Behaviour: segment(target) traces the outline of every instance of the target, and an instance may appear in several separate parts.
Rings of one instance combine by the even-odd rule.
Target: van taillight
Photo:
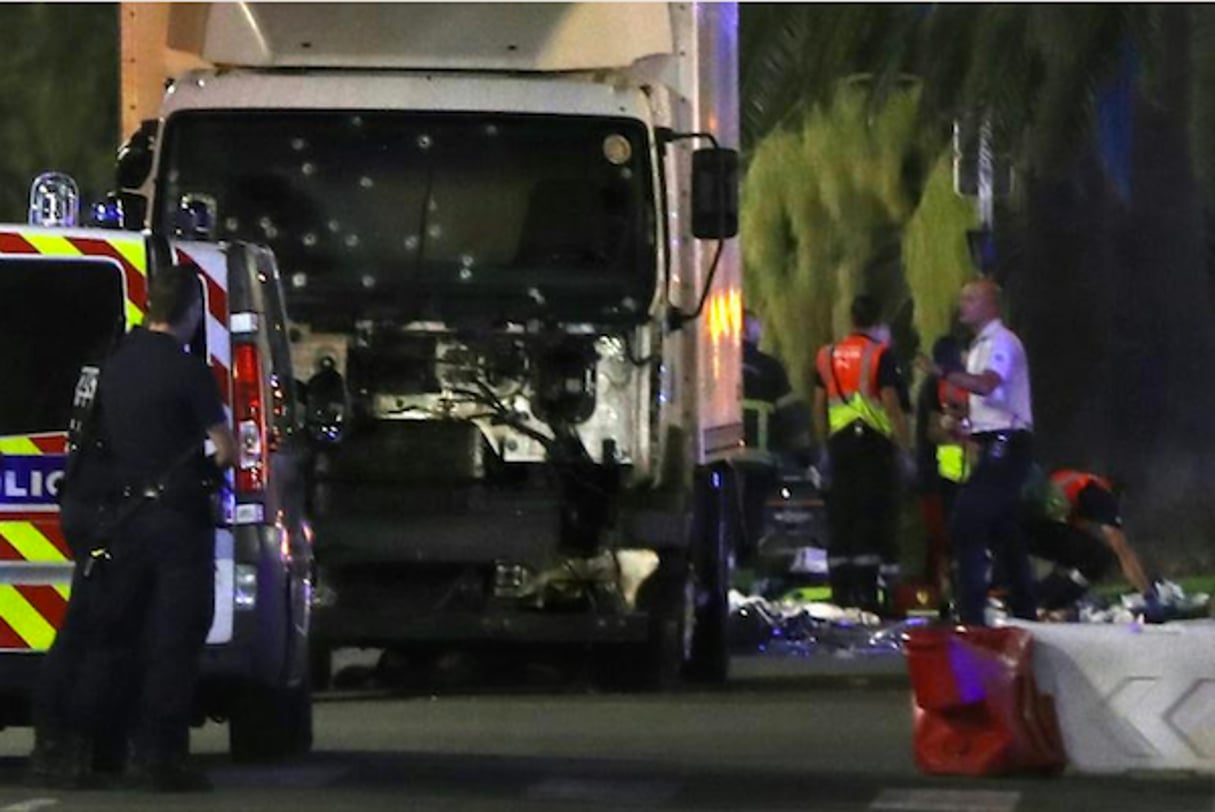
[[[266,428],[263,401],[261,369],[256,344],[234,344],[234,416],[238,454],[235,477],[237,494],[259,493],[264,489],[266,465]]]

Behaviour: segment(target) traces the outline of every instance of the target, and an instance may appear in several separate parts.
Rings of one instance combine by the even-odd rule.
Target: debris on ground
[[[1064,609],[1052,611],[1039,619],[1049,622],[1120,624],[1143,622],[1147,609],[1143,596],[1136,592],[1110,597],[1090,593],[1075,604]],[[1171,581],[1161,580],[1155,583],[1162,613],[1162,622],[1206,618],[1211,616],[1210,594],[1206,593],[1186,594],[1181,586]],[[1002,601],[992,598],[987,609],[987,619],[990,626],[1008,619],[1008,614]]]
[[[932,622],[929,618],[918,617],[892,621],[858,609],[842,608],[826,601],[802,599],[795,590],[777,599],[732,590],[730,594],[730,634],[732,651],[737,654],[765,654],[799,656],[821,654],[848,657],[901,652],[902,634],[910,628]],[[1043,616],[1041,620],[1049,622],[1124,624],[1143,622],[1145,607],[1142,595],[1135,593],[1108,598],[1092,594],[1068,609]],[[1211,615],[1210,595],[1205,593],[1186,594],[1180,586],[1168,581],[1160,581],[1157,588],[1166,621],[1205,618]],[[1009,618],[1004,603],[993,596],[988,603],[987,620],[989,625],[998,625]]]
[[[897,653],[902,651],[901,636],[908,628],[926,623],[925,619],[886,621],[874,614],[853,608],[843,608],[827,602],[798,600],[794,598],[773,600],[732,590],[730,594],[730,632],[732,648],[735,653],[757,653],[802,656],[825,654],[846,657]]]
[[[1140,593],[1127,593],[1113,600],[1089,600],[1078,606],[1075,619],[1081,622],[1100,623],[1124,623],[1133,622],[1141,618],[1146,610],[1144,598]],[[1205,618],[1210,616],[1210,594],[1200,592],[1187,595],[1181,586],[1171,581],[1162,580],[1155,583],[1164,621]]]

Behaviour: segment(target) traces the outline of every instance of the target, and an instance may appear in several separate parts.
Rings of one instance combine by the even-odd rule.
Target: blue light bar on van
[[[79,192],[76,182],[68,175],[57,172],[47,172],[37,176],[31,186],[29,201],[29,225],[48,227],[74,227],[78,224],[79,212]]]
[[[123,224],[123,213],[121,201],[115,198],[109,198],[94,203],[90,211],[90,218],[93,225],[98,227],[116,229],[121,228]]]

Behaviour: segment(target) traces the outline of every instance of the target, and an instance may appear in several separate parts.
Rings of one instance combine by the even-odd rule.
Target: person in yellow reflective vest
[[[782,462],[787,458],[808,467],[810,460],[810,421],[808,405],[791,388],[785,368],[777,358],[758,349],[762,338],[762,323],[755,313],[745,309],[743,341],[743,379],[744,399],[742,405],[745,447],[735,458],[735,467],[739,474],[742,529],[739,556],[741,564],[747,564],[756,553],[763,533],[764,511],[766,500],[778,483]]]
[[[970,472],[963,434],[966,424],[969,398],[966,391],[950,384],[937,375],[929,373],[921,385],[917,399],[916,424],[917,479],[921,515],[928,533],[925,564],[925,576],[929,583],[944,587],[948,579],[950,555],[946,528],[958,488]],[[933,362],[939,369],[962,370],[962,342],[954,335],[944,335],[934,343],[932,353]]]
[[[894,357],[880,335],[880,308],[875,298],[861,294],[851,304],[852,333],[842,340],[822,347],[817,354],[813,413],[819,438],[825,438],[826,458],[821,466],[830,469],[830,485],[826,500],[831,539],[828,557],[829,578],[834,603],[878,612],[880,607],[879,578],[883,561],[898,561],[896,538],[898,515],[900,463],[910,459],[908,427],[900,396],[903,381]]]

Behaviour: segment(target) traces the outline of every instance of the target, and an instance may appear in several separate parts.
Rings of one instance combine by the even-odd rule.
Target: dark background
[[[947,148],[946,125],[954,117],[979,108],[993,109],[1007,137],[1022,192],[998,211],[998,276],[1008,289],[1011,313],[1033,363],[1040,461],[1094,468],[1114,475],[1128,485],[1126,510],[1132,536],[1151,562],[1171,575],[1211,569],[1213,562],[1215,455],[1215,332],[1212,321],[1215,172],[1215,13],[1209,7],[1181,5],[918,5],[742,4],[743,160],[762,138],[828,93],[840,77],[866,71],[878,77],[877,88],[909,75],[924,83],[924,127]],[[118,143],[118,10],[114,4],[0,4],[0,221],[25,220],[30,179],[49,168],[69,172],[79,181],[86,202],[112,188],[112,159]]]

